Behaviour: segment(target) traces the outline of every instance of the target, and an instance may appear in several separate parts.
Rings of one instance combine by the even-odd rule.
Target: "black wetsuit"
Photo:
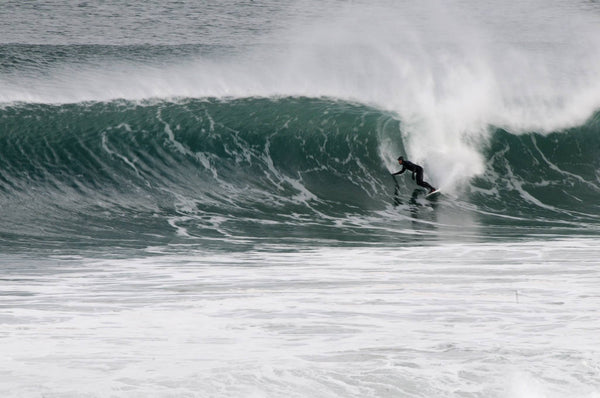
[[[416,182],[418,185],[428,189],[433,192],[436,189],[423,180],[423,169],[422,167],[411,162],[403,159],[402,164],[403,169],[398,172],[392,174],[397,175],[404,173],[407,169],[413,173],[413,178],[414,180],[416,175]]]

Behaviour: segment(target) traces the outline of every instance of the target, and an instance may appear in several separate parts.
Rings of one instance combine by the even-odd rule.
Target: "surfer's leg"
[[[423,169],[421,168],[419,168],[416,173],[416,182],[418,185],[430,190],[430,192],[432,192],[436,189],[428,183],[424,181],[423,180]]]

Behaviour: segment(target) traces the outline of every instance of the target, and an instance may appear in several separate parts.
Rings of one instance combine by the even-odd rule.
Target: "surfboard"
[[[440,193],[440,191],[442,190],[438,189],[434,191],[425,195],[425,198],[429,198],[430,197],[435,196]]]

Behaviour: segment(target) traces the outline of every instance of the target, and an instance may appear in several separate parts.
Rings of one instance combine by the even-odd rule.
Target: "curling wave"
[[[441,208],[455,220],[475,217],[478,224],[513,226],[548,224],[560,226],[587,223],[594,229],[597,225],[600,161],[596,156],[600,147],[600,119],[597,114],[583,126],[547,135],[531,134],[517,135],[490,127],[490,139],[479,149],[486,162],[485,170],[460,189],[451,190],[435,202],[425,201],[410,178],[402,177],[395,196],[387,154],[405,153],[401,120],[387,112],[361,104],[327,98],[289,98],[198,99],[146,102],[119,101],[54,105],[20,104],[5,106],[0,110],[0,200],[3,213],[0,234],[5,244],[59,244],[74,240],[82,243],[138,246],[201,239],[205,242],[245,242],[273,238],[378,241],[406,233],[407,228],[417,217],[422,225],[450,225],[454,222],[433,216]],[[443,178],[431,183],[444,186]]]

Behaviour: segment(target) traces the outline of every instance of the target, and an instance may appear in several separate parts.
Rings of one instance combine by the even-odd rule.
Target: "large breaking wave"
[[[402,120],[392,113],[356,103],[328,98],[289,97],[285,98],[202,99],[144,102],[118,101],[54,105],[36,104],[14,104],[0,109],[0,195],[2,218],[0,234],[5,244],[62,244],[69,242],[133,246],[189,242],[199,238],[206,244],[226,240],[240,244],[280,239],[375,242],[435,230],[438,239],[442,229],[464,230],[466,218],[487,230],[500,225],[512,227],[545,225],[554,228],[595,229],[599,219],[596,198],[600,191],[600,119],[597,114],[582,126],[547,135],[532,133],[517,136],[490,125],[490,138],[477,149],[486,163],[483,172],[459,185],[448,185],[443,175],[426,172],[434,167],[456,170],[446,161],[461,164],[461,156],[425,159],[426,177],[448,193],[434,202],[425,200],[409,177],[402,175],[397,193],[389,173],[395,170],[390,156],[406,153]]]

